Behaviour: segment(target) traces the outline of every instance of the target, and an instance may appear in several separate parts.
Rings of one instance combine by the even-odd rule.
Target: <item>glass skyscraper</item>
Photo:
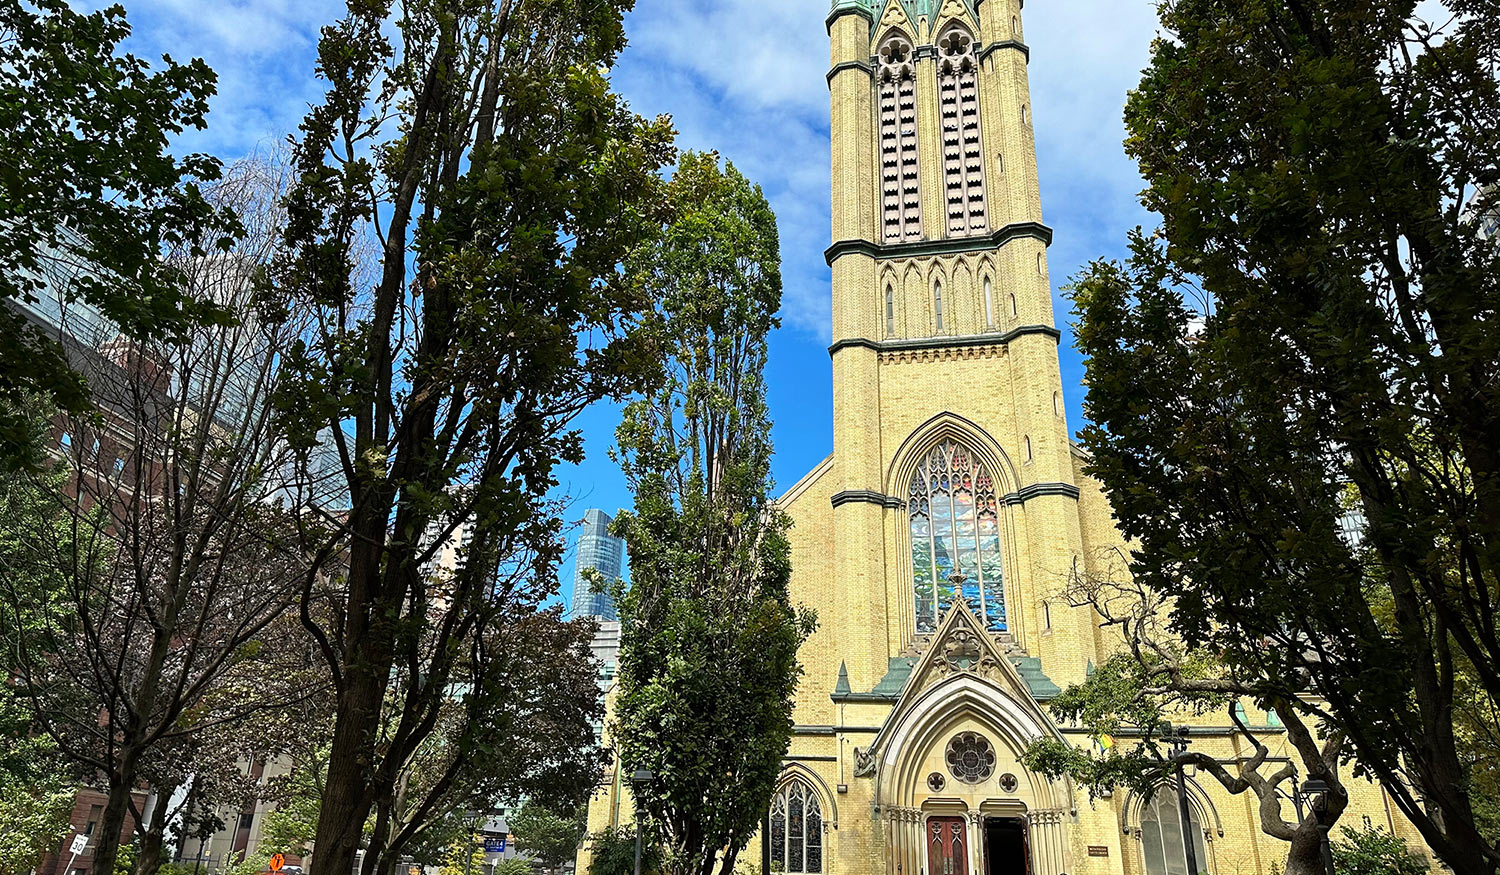
[[[608,534],[608,527],[612,520],[611,516],[598,509],[589,509],[585,514],[577,545],[573,600],[573,615],[578,616],[593,616],[605,621],[617,621],[618,613],[612,599],[607,593],[593,591],[591,581],[584,575],[587,569],[596,569],[608,583],[621,577],[625,550],[623,540]]]

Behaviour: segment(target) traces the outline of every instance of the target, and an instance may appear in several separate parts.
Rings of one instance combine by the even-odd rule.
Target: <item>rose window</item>
[[[951,773],[959,780],[965,783],[976,784],[988,779],[995,772],[996,758],[993,747],[983,736],[973,732],[964,732],[954,737],[947,748],[946,761]]]

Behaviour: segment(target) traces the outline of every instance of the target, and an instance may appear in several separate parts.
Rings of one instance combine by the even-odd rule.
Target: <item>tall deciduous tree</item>
[[[0,286],[0,402],[0,453],[12,458],[27,448],[22,399],[37,392],[75,413],[87,410],[91,399],[80,374],[70,367],[58,342],[12,309],[16,301],[46,309],[55,293],[98,309],[128,336],[138,339],[182,337],[192,326],[227,315],[191,288],[181,265],[161,259],[163,249],[188,248],[200,255],[219,249],[234,231],[232,217],[206,201],[199,185],[219,177],[219,162],[205,155],[174,156],[167,151],[170,139],[189,128],[202,128],[215,85],[215,74],[199,59],[184,65],[165,57],[159,71],[118,47],[131,31],[120,5],[89,13],[76,11],[64,0],[3,0],[0,4]]]
[[[260,309],[257,281],[278,242],[280,177],[264,162],[249,159],[205,193],[214,204],[258,219],[232,252],[202,256],[190,243],[168,254],[195,294],[243,318],[176,341],[143,343],[121,336],[113,324],[89,309],[70,307],[60,289],[57,313],[74,362],[88,377],[93,411],[57,417],[52,448],[61,474],[16,478],[2,517],[12,549],[0,554],[0,634],[5,668],[44,732],[85,779],[107,793],[94,850],[94,866],[112,872],[134,793],[146,779],[187,775],[192,767],[166,764],[173,751],[191,749],[205,734],[310,695],[319,679],[305,670],[307,649],[261,638],[293,603],[312,562],[301,552],[294,516],[272,502],[281,490],[286,448],[275,430],[272,400],[280,378],[281,356],[300,329],[295,313]]]
[[[330,434],[351,502],[350,514],[328,520],[348,570],[326,585],[309,577],[302,615],[334,677],[336,711],[312,863],[319,875],[348,875],[370,816],[376,821],[363,864],[366,874],[394,867],[402,847],[449,796],[434,784],[408,818],[398,803],[402,780],[456,708],[464,711],[442,779],[461,777],[482,746],[507,742],[478,736],[485,725],[470,713],[493,694],[491,678],[510,658],[507,627],[534,612],[555,590],[560,526],[549,500],[557,461],[581,459],[581,440],[569,423],[592,402],[637,391],[656,358],[641,317],[652,309],[648,289],[619,268],[625,256],[660,229],[668,207],[658,170],[674,158],[670,121],[641,119],[610,91],[605,74],[624,44],[623,15],[631,0],[414,0],[349,0],[346,16],[321,34],[318,71],[330,88],[302,123],[287,239],[294,251],[276,277],[284,296],[313,307],[319,316],[294,359],[301,378],[283,394],[284,417],[304,449]],[[586,797],[600,765],[590,748],[560,741],[493,776],[513,794]],[[367,234],[377,241],[380,271],[369,287],[353,282],[354,253]],[[431,573],[432,564],[454,539],[458,561],[443,574]],[[561,716],[578,723],[586,730],[595,695]],[[538,680],[566,690],[569,671]],[[325,549],[314,531],[308,550]]]
[[[776,324],[781,292],[778,237],[774,217],[761,191],[730,165],[721,171],[715,154],[684,154],[670,187],[679,214],[661,240],[639,254],[639,263],[662,300],[668,369],[661,389],[629,406],[618,432],[620,461],[635,495],[634,512],[622,514],[617,525],[630,550],[632,586],[618,593],[622,626],[618,705],[613,732],[626,774],[645,767],[656,777],[637,797],[663,852],[662,871],[678,875],[709,875],[717,863],[726,875],[763,820],[791,734],[792,697],[801,672],[795,654],[815,621],[790,603],[787,519],[769,498],[772,449],[763,378],[767,334]]]
[[[1174,600],[1174,629],[1189,644],[1220,655],[1239,677],[1254,677],[1266,701],[1283,701],[1345,736],[1360,769],[1374,776],[1437,853],[1459,874],[1487,875],[1500,866],[1500,851],[1476,829],[1474,753],[1454,724],[1457,686],[1492,712],[1500,692],[1500,351],[1500,250],[1479,236],[1466,202],[1480,190],[1479,214],[1492,210],[1500,168],[1500,20],[1493,3],[1458,0],[1439,4],[1452,16],[1441,33],[1417,18],[1415,0],[1177,0],[1161,5],[1163,36],[1127,109],[1128,145],[1148,184],[1143,203],[1162,218],[1155,236],[1135,235],[1129,265],[1096,263],[1075,285],[1080,344],[1088,360],[1090,427],[1083,436],[1126,535],[1138,540],[1133,577]]]
[[[530,800],[506,820],[515,840],[517,849],[543,865],[547,869],[554,870],[575,856],[586,832],[586,809],[580,809],[567,816],[561,815]]]
[[[1098,556],[1096,573],[1076,569],[1062,595],[1072,606],[1092,609],[1123,645],[1081,684],[1070,686],[1047,706],[1060,721],[1085,727],[1095,739],[1120,738],[1095,752],[1063,740],[1039,739],[1030,745],[1021,758],[1026,767],[1055,777],[1069,775],[1096,796],[1123,786],[1145,797],[1172,785],[1178,767],[1193,767],[1210,776],[1231,794],[1252,794],[1259,825],[1265,834],[1288,843],[1286,875],[1319,875],[1325,871],[1322,849],[1325,834],[1346,810],[1348,797],[1339,767],[1347,745],[1343,731],[1334,728],[1320,739],[1317,728],[1284,694],[1284,689],[1226,663],[1210,652],[1189,649],[1171,632],[1169,599],[1129,576],[1117,553]],[[1250,754],[1230,768],[1208,753],[1162,745],[1162,733],[1175,731],[1170,721],[1217,711],[1225,714]],[[1264,737],[1269,730],[1252,730],[1245,721],[1242,699],[1257,700],[1278,717],[1295,759],[1273,759]],[[1320,779],[1331,789],[1319,810],[1290,805],[1304,779]]]

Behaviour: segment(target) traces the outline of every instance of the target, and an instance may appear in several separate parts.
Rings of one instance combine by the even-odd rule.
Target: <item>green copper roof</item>
[[[877,22],[886,5],[887,0],[832,0],[832,12],[836,13],[845,10],[859,11],[868,14],[873,25]],[[943,0],[900,0],[908,17],[914,22],[924,16],[930,19],[941,10]],[[977,20],[977,0],[962,0],[970,13]]]
[[[1042,670],[1040,658],[1013,655],[1008,657],[1036,701],[1045,702],[1057,697],[1062,690]],[[879,698],[896,699],[908,682],[918,660],[912,657],[897,657],[888,659],[888,671],[869,693],[860,695],[859,698]],[[839,677],[834,693],[835,697],[850,696],[846,665],[841,664]]]
[[[1061,693],[1061,689],[1049,678],[1042,671],[1040,657],[1023,657],[1011,656],[1010,660],[1016,668],[1022,679],[1026,683],[1033,698],[1039,701],[1049,701],[1057,697]]]
[[[884,678],[876,685],[872,692],[876,694],[887,695],[894,698],[900,694],[917,662],[917,658],[909,657],[897,657],[888,659],[888,671]]]
[[[852,693],[848,677],[846,661],[841,663],[834,693],[835,696],[846,696]]]

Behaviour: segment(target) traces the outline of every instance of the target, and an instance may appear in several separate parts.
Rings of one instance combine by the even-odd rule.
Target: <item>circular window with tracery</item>
[[[992,745],[982,736],[973,732],[964,732],[954,737],[947,746],[946,761],[953,776],[964,783],[975,784],[980,783],[993,775],[995,768],[996,758]]]

